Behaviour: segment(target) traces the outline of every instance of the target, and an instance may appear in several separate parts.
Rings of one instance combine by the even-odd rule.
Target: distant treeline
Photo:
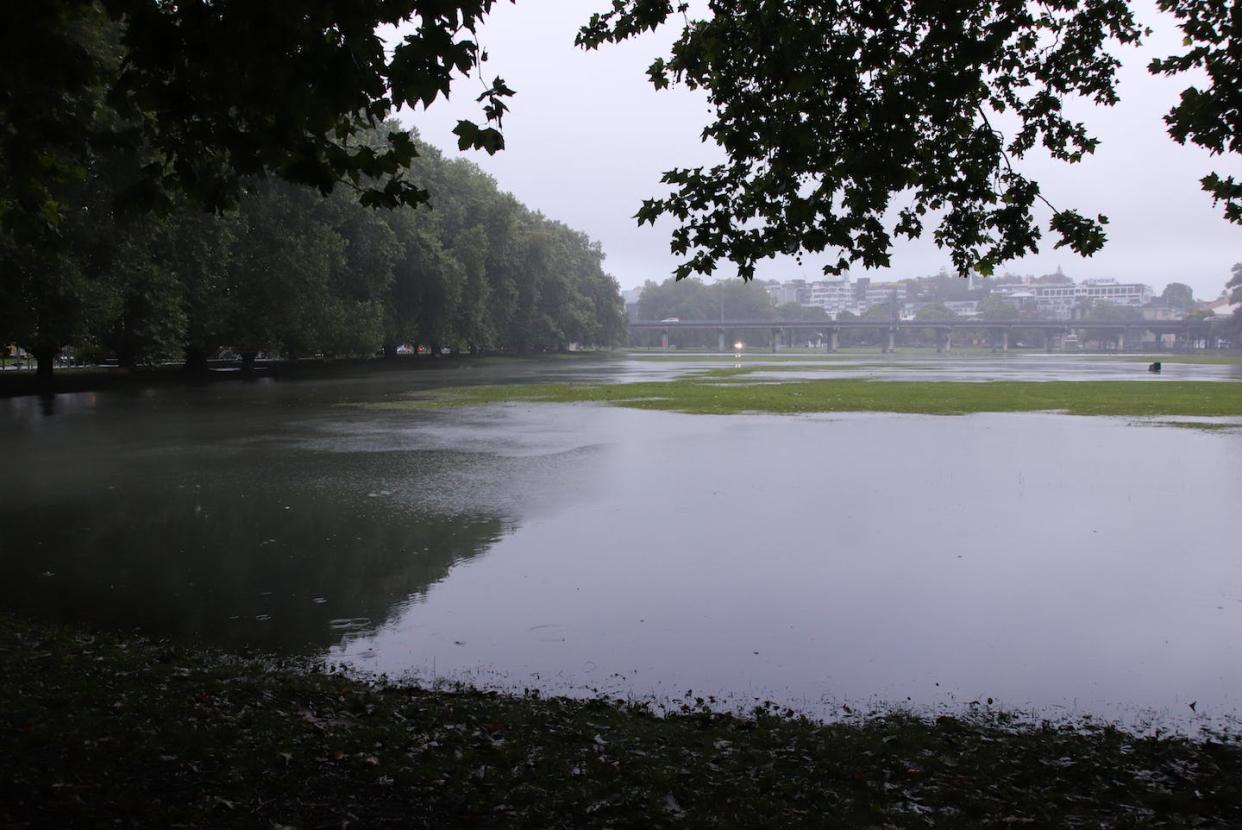
[[[361,205],[355,193],[339,186],[327,197],[312,189],[271,180],[254,182],[235,210],[216,215],[186,204],[155,211],[125,208],[126,160],[101,160],[59,197],[65,214],[43,234],[0,234],[0,348],[13,343],[34,355],[42,371],[49,371],[62,350],[93,363],[110,357],[125,367],[180,359],[197,368],[225,348],[250,361],[261,352],[284,357],[394,355],[402,345],[421,345],[432,351],[513,352],[560,350],[572,344],[609,346],[625,340],[624,312],[616,281],[602,269],[603,251],[587,236],[525,207],[470,162],[444,159],[434,148],[421,144],[411,172],[431,192],[433,208],[375,209]]]
[[[750,347],[767,347],[771,345],[773,329],[781,322],[823,322],[828,325],[832,319],[823,307],[794,304],[773,305],[764,285],[733,278],[708,284],[695,277],[679,281],[670,278],[661,283],[649,282],[645,284],[634,312],[638,321],[658,321],[672,318],[685,321],[738,320],[763,321],[765,326],[744,329],[729,328],[728,335]],[[715,348],[718,344],[718,331],[714,329],[677,330],[670,342],[681,348]],[[845,346],[878,344],[885,336],[883,332],[851,331],[841,334],[840,343]],[[641,329],[630,334],[629,344],[638,347],[653,347],[661,344],[661,332]],[[881,304],[868,311],[861,319],[888,321],[892,313],[888,304]],[[812,333],[803,332],[797,335],[784,334],[785,345],[804,345],[818,338]],[[935,340],[931,330],[910,335],[915,340]],[[849,312],[841,312],[837,320],[860,319]],[[952,317],[942,306],[936,306],[939,312]]]
[[[678,281],[671,277],[660,283],[646,281],[635,310],[631,312],[636,320],[655,321],[671,318],[683,320],[775,320],[784,312],[792,311],[774,307],[765,289],[758,283],[729,278],[710,284],[693,277]],[[713,330],[678,331],[676,342],[680,347],[716,347],[718,333]],[[648,331],[633,332],[628,340],[632,346],[649,347],[660,344],[660,332]],[[744,335],[751,345],[768,345],[771,332],[764,330],[734,333],[736,337]],[[814,309],[822,314],[823,309]]]

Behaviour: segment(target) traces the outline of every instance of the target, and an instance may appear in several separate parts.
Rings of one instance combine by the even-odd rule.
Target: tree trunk
[[[50,379],[53,374],[55,359],[58,350],[50,346],[36,346],[31,351],[35,358],[37,363],[37,369],[36,376],[41,379]]]
[[[192,347],[186,347],[184,355],[184,369],[186,372],[199,374],[207,372],[207,355],[204,349]]]
[[[136,349],[129,343],[122,343],[117,350],[117,360],[119,368],[132,371],[137,368],[137,356]]]
[[[385,343],[383,346],[383,354],[385,359],[392,360],[396,359],[398,355],[397,351],[398,347],[395,343]]]

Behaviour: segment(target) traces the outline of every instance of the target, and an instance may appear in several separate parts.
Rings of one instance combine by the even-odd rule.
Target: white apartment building
[[[978,307],[978,301],[974,300],[966,301],[944,301],[943,304],[946,309],[959,317],[964,317],[969,318],[978,316],[979,312]]]
[[[854,291],[848,277],[836,280],[815,281],[809,284],[809,296],[803,305],[823,307],[829,315],[834,316],[842,311],[850,308],[854,303]]]
[[[880,284],[874,285],[865,291],[865,307],[869,308],[875,305],[889,303],[895,298],[898,303],[902,303],[906,298],[906,290],[904,286],[897,286]]]
[[[1035,294],[1036,306],[1041,313],[1059,319],[1071,319],[1075,308],[1098,302],[1107,302],[1117,305],[1137,307],[1147,305],[1153,297],[1153,290],[1148,285],[1133,283],[1119,283],[1113,279],[1092,279],[1076,285],[1033,285],[1028,288]]]

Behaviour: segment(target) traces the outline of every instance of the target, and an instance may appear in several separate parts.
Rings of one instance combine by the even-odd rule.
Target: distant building
[[[854,303],[854,291],[848,277],[839,279],[810,282],[808,300],[801,305],[820,307],[824,309],[829,315],[834,316],[847,309]]]
[[[629,320],[634,320],[638,319],[638,306],[643,290],[643,286],[639,286],[634,288],[623,290],[621,293],[625,306],[625,311]]]
[[[881,304],[889,303],[895,299],[899,303],[905,301],[907,292],[905,286],[889,283],[875,283],[866,289],[864,299],[866,308]]]
[[[1213,318],[1220,319],[1232,316],[1242,305],[1237,303],[1231,303],[1229,292],[1222,292],[1221,296],[1216,300],[1206,304],[1206,309],[1212,314]]]
[[[1185,318],[1187,312],[1183,309],[1177,308],[1155,302],[1142,307],[1141,311],[1144,320],[1157,321],[1167,321],[1180,320]]]
[[[637,303],[640,299],[644,289],[643,285],[629,289],[623,290],[621,292],[622,297],[627,305]]]
[[[1139,307],[1147,305],[1153,297],[1152,289],[1148,285],[1133,283],[1120,283],[1112,279],[1096,279],[1077,284],[1032,285],[1028,289],[1034,292],[1036,309],[1045,316],[1057,319],[1072,319],[1075,308],[1081,308],[1097,302],[1105,302],[1122,306]]]
[[[1144,318],[1154,320],[1179,319],[1182,313],[1152,302],[1154,295],[1150,286],[1137,283],[1123,283],[1113,279],[1094,279],[1075,284],[1059,272],[1038,278],[1007,277],[1005,282],[977,279],[971,274],[965,284],[968,289],[972,284],[1017,308],[1050,319],[1069,320],[1081,315],[1086,308],[1095,303],[1106,303],[1143,309]],[[833,319],[846,312],[860,316],[876,306],[897,302],[899,314],[908,314],[910,301],[940,302],[958,317],[974,318],[979,314],[978,299],[946,299],[941,291],[939,295],[909,289],[906,282],[874,282],[868,277],[851,278],[847,275],[839,278],[810,281],[800,279],[761,283],[774,305],[795,303],[802,306],[823,308]]]
[[[997,286],[990,292],[992,296],[997,297],[1016,309],[1025,310],[1037,307],[1038,301],[1034,286],[1021,283],[1011,283]]]
[[[774,306],[789,304],[809,305],[811,292],[805,279],[797,279],[784,282],[770,281],[764,287],[768,294],[771,301]]]

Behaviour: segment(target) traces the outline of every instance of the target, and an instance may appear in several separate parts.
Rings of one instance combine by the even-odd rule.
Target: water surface
[[[42,616],[228,645],[324,656],[367,670],[581,694],[672,697],[713,693],[740,707],[763,697],[829,716],[842,704],[961,708],[979,700],[1038,712],[1185,723],[1188,712],[1227,721],[1242,712],[1242,564],[1236,545],[1242,433],[1183,430],[1129,420],[1029,414],[963,416],[698,416],[574,405],[515,404],[460,410],[391,412],[342,404],[398,398],[431,386],[512,380],[644,381],[705,368],[701,361],[583,360],[475,363],[468,368],[381,374],[349,381],[310,381],[80,394],[0,401],[0,605]],[[1031,365],[1041,376],[1132,377],[1129,361],[1073,359]],[[919,378],[1013,372],[1014,359],[933,362]],[[1236,367],[1178,365],[1204,378]]]

